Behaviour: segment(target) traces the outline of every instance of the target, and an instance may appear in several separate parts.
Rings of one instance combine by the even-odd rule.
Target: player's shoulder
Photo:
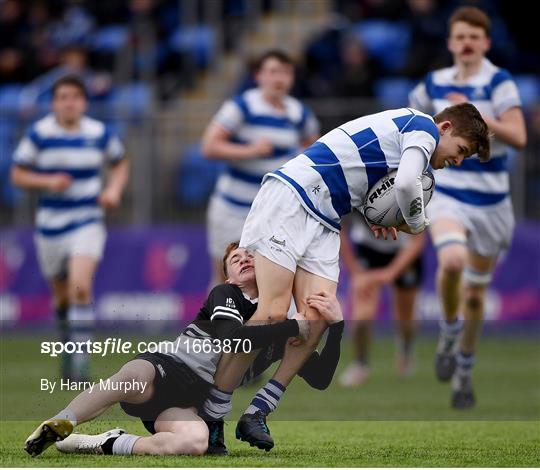
[[[513,77],[509,71],[503,68],[497,66],[491,62],[489,60],[485,59],[482,65],[482,73],[484,76],[484,78],[492,89],[496,87],[500,84],[507,81],[513,81]]]
[[[290,95],[286,95],[284,99],[285,106],[288,115],[290,119],[294,122],[298,122],[303,123],[308,117],[311,112],[308,106],[296,97]]]
[[[427,85],[448,85],[452,84],[455,80],[456,73],[457,71],[455,66],[441,68],[430,72],[426,75],[425,81]]]
[[[243,296],[241,289],[237,285],[228,283],[224,283],[216,286],[211,290],[209,294],[209,298],[218,299],[225,299],[228,297],[238,300],[242,298]]]
[[[250,88],[234,95],[228,100],[238,105],[239,107],[252,106],[262,100],[262,94],[258,88]]]
[[[35,134],[41,137],[49,136],[54,133],[56,126],[56,121],[54,115],[49,114],[31,124],[28,128],[28,134]]]
[[[83,134],[91,136],[96,137],[102,136],[108,132],[108,128],[104,122],[86,115],[81,118],[81,123],[80,127]]]

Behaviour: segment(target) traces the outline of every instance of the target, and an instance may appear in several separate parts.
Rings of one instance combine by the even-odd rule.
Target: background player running
[[[349,288],[353,325],[352,337],[355,357],[340,376],[340,383],[344,386],[352,387],[361,385],[369,376],[370,372],[369,360],[372,334],[372,324],[378,309],[382,287],[389,284],[392,288],[392,302],[396,323],[396,370],[400,376],[410,375],[412,366],[412,353],[415,330],[414,312],[416,299],[422,276],[422,259],[421,255],[425,242],[424,235],[401,236],[396,240],[377,240],[363,218],[358,214],[353,214],[350,221],[350,230],[341,232],[341,257],[350,275]]]
[[[297,309],[305,312],[311,324],[309,339],[301,346],[294,348],[287,346],[283,358],[272,380],[259,391],[273,397],[263,404],[252,402],[253,408],[239,419],[244,429],[244,439],[265,448],[259,437],[263,432],[272,443],[265,422],[252,411],[257,409],[266,414],[274,409],[288,385],[317,345],[326,326],[326,322],[316,322],[320,315],[305,301],[310,295],[322,291],[335,294],[339,272],[339,234],[341,217],[356,208],[361,209],[369,189],[392,169],[398,168],[395,184],[397,201],[407,223],[399,229],[413,233],[421,233],[426,227],[421,176],[430,163],[434,170],[449,165],[460,165],[465,157],[478,152],[483,160],[489,159],[489,138],[486,124],[475,107],[467,103],[447,108],[433,118],[410,108],[396,109],[362,117],[346,123],[328,133],[298,156],[265,177],[244,226],[240,245],[255,251],[255,262],[259,291],[259,304],[252,320],[270,322],[284,319],[293,294]],[[209,395],[204,411],[214,419],[222,419],[231,408],[230,396],[257,354],[223,355],[215,376],[216,392]],[[397,230],[374,227],[375,234],[386,237],[389,231],[395,238]]]
[[[85,115],[87,107],[87,94],[83,83],[76,77],[63,77],[56,82],[52,91],[52,113],[32,124],[15,151],[11,178],[14,184],[22,188],[40,191],[36,221],[35,241],[40,268],[51,289],[56,315],[60,325],[61,341],[85,341],[91,338],[94,315],[92,307],[92,291],[95,272],[103,253],[106,236],[104,221],[104,209],[114,209],[119,205],[123,191],[127,183],[129,169],[123,146],[120,141],[105,124]],[[88,355],[84,354],[63,355],[62,375],[77,380],[88,380]],[[111,165],[106,187],[102,189],[101,172],[106,163]]]
[[[261,56],[255,66],[255,79],[257,86],[225,102],[204,133],[202,140],[202,149],[207,158],[227,161],[227,168],[219,178],[209,204],[207,215],[208,248],[213,261],[213,273],[212,286],[224,281],[221,265],[221,257],[228,244],[240,239],[243,225],[265,174],[279,167],[298,154],[300,150],[315,141],[319,136],[319,124],[312,112],[301,102],[289,94],[294,82],[294,64],[289,56],[278,50],[270,50]]]
[[[498,257],[510,245],[514,224],[513,210],[509,194],[509,182],[507,144],[522,149],[526,142],[526,130],[517,86],[508,72],[495,66],[485,57],[490,47],[490,20],[484,12],[474,7],[463,7],[456,10],[449,20],[448,48],[453,57],[454,66],[430,73],[410,94],[411,106],[429,113],[436,113],[451,104],[469,102],[478,108],[494,137],[491,149],[491,161],[483,164],[477,157],[466,161],[461,167],[451,167],[437,173],[435,193],[428,209],[428,215],[432,221],[431,234],[438,256],[437,286],[443,309],[443,319],[440,324],[440,336],[435,363],[437,377],[443,381],[452,380],[452,406],[456,408],[470,408],[475,402],[471,378],[471,372],[475,359],[475,352],[484,314],[485,293]],[[458,348],[457,339],[462,327],[459,312],[465,319],[462,337]]]

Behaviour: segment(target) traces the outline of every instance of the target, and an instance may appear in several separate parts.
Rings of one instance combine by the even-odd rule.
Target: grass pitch
[[[70,391],[51,394],[39,391],[39,378],[56,376],[57,359],[43,358],[35,339],[4,334],[0,345],[2,390],[0,398],[0,459],[2,466],[89,467],[224,467],[228,466],[299,467],[399,467],[404,466],[429,467],[540,467],[540,343],[537,335],[517,336],[485,336],[482,340],[474,373],[474,380],[478,403],[473,411],[450,410],[450,385],[438,383],[434,378],[432,365],[435,342],[434,337],[423,337],[416,346],[416,371],[408,380],[396,377],[393,365],[393,344],[390,338],[377,338],[372,359],[373,374],[365,385],[358,389],[343,389],[335,382],[324,392],[312,390],[298,377],[290,387],[278,410],[268,421],[277,446],[268,454],[234,439],[235,420],[228,422],[225,431],[230,457],[170,457],[66,456],[51,448],[39,457],[32,459],[22,449],[26,437],[41,421],[64,407],[74,394]],[[115,406],[103,418],[77,427],[80,432],[97,433],[118,426],[136,434],[147,435],[139,421],[129,419]],[[104,377],[116,370],[129,356],[111,356],[94,363],[95,375]],[[237,390],[231,417],[238,418],[258,386]],[[345,341],[339,369],[345,367],[349,354],[349,344]]]

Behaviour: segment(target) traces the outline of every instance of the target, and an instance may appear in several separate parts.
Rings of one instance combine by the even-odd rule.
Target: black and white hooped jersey
[[[171,355],[188,366],[202,378],[208,382],[213,384],[213,379],[221,354],[220,350],[222,333],[217,330],[236,328],[242,325],[251,318],[257,307],[257,299],[249,299],[238,286],[231,284],[222,284],[215,287],[210,293],[206,301],[194,320],[189,324],[175,341],[162,347],[162,352]],[[203,344],[205,340],[207,349],[211,347],[211,352],[205,352],[199,349]],[[215,338],[218,342],[212,343]]]
[[[408,108],[400,108],[366,116],[347,122],[326,134],[297,156],[278,169],[265,175],[264,181],[271,177],[279,179],[293,190],[306,210],[328,228],[339,232],[341,217],[355,209],[364,206],[367,193],[376,182],[390,171],[398,168],[403,152],[408,148],[415,147],[421,150],[426,159],[426,167],[438,143],[439,131],[432,117],[416,110]]]

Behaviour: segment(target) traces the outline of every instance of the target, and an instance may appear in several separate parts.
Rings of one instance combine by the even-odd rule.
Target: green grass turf
[[[138,457],[64,456],[52,448],[33,460],[22,449],[24,440],[40,421],[63,408],[74,394],[70,392],[56,392],[52,395],[39,391],[39,378],[54,378],[59,360],[40,356],[37,342],[26,337],[4,335],[0,343],[2,392],[0,398],[0,461],[3,466],[58,466],[75,467],[98,466],[190,466],[274,466],[289,467],[304,466],[381,467],[411,466],[540,467],[540,344],[535,336],[485,336],[482,340],[474,375],[478,404],[474,410],[456,411],[449,408],[450,385],[438,383],[433,376],[432,364],[435,339],[426,335],[417,344],[415,374],[406,380],[396,377],[393,366],[393,345],[390,338],[377,338],[372,355],[373,376],[361,389],[342,389],[335,381],[326,392],[310,390],[301,379],[295,379],[277,411],[268,422],[277,445],[269,454],[234,440],[235,421],[227,422],[226,439],[231,453],[230,457]],[[97,433],[118,426],[135,433],[146,434],[140,423],[127,418],[116,406],[102,418],[79,427],[80,432]],[[93,369],[99,377],[115,371],[129,356],[114,355],[94,362]],[[252,387],[236,391],[231,417],[238,417],[258,387]],[[351,352],[347,342],[339,368],[344,367]]]

